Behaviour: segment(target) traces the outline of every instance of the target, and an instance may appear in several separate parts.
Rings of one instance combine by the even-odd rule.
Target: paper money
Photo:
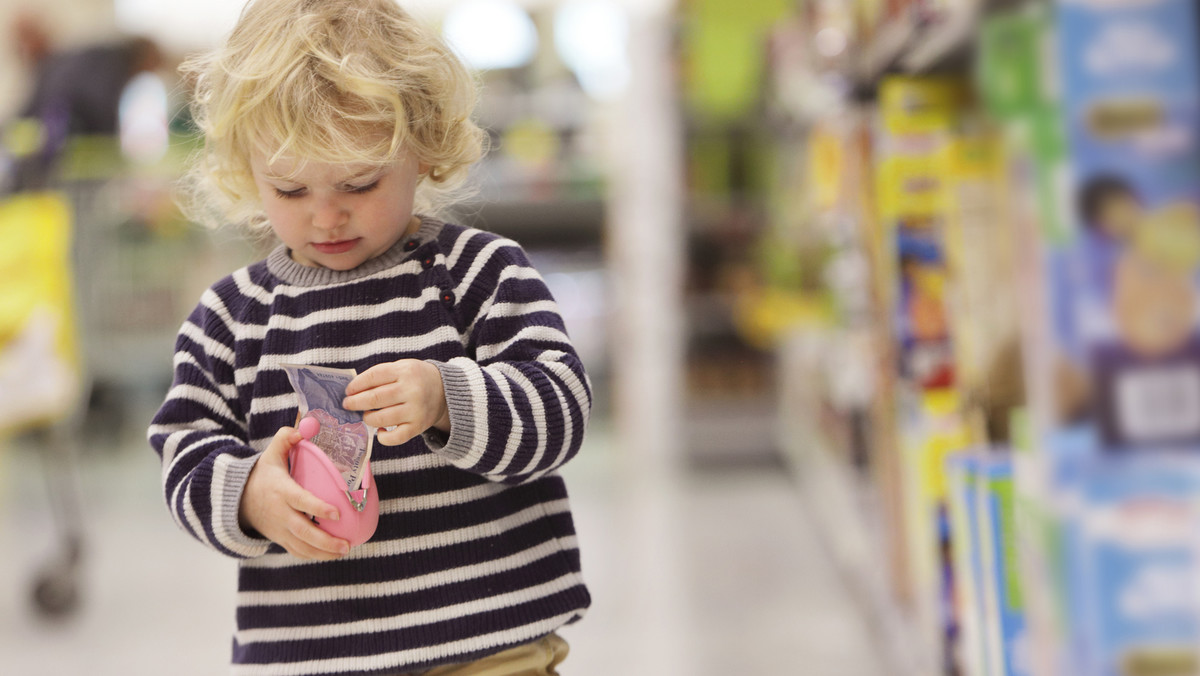
[[[347,491],[358,491],[370,458],[375,430],[364,422],[361,412],[348,410],[342,407],[347,385],[357,375],[354,370],[290,364],[281,364],[298,396],[301,416],[312,415],[320,424],[320,432],[310,440],[325,452],[346,481]]]

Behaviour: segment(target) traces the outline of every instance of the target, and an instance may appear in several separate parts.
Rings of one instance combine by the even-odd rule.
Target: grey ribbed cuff
[[[450,362],[426,361],[438,368],[441,375],[451,424],[451,430],[448,436],[436,429],[427,430],[423,435],[425,442],[431,450],[446,457],[456,464],[460,464],[472,456],[476,430],[472,391],[473,387],[472,380],[477,380],[482,377],[477,368],[470,371],[460,364],[454,363],[460,360],[469,361],[464,358],[456,358]],[[481,382],[476,386],[482,386]]]
[[[265,554],[270,544],[266,538],[252,536],[244,531],[241,526],[239,516],[241,499],[250,473],[262,454],[258,453],[252,456],[233,460],[225,468],[224,483],[221,488],[222,504],[213,506],[214,510],[219,509],[221,514],[221,523],[213,526],[222,528],[223,534],[228,541],[225,546],[232,544],[231,550],[237,555],[252,558]]]

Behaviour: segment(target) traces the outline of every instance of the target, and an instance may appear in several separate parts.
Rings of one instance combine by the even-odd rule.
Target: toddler
[[[556,470],[578,451],[591,406],[590,385],[547,287],[517,244],[493,234],[440,221],[433,216],[481,153],[484,135],[471,120],[476,85],[450,49],[390,0],[252,0],[222,47],[183,66],[194,85],[193,115],[205,138],[183,201],[194,219],[208,224],[244,224],[280,240],[266,259],[236,271],[207,290],[177,335],[173,386],[149,428],[148,439],[161,458],[164,497],[179,527],[209,547],[241,560],[233,652],[234,674],[554,674],[567,649],[555,630],[582,617],[589,603],[565,487]],[[357,369],[343,404],[378,429],[371,465],[381,505],[378,530],[358,548],[321,531],[309,517],[335,518],[337,512],[291,480],[286,457],[301,437],[294,428],[299,408],[282,363]]]

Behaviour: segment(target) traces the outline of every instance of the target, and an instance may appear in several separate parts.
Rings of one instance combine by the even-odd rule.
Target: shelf
[[[973,3],[964,3],[942,17],[925,17],[911,11],[884,26],[873,42],[864,48],[855,73],[861,86],[874,86],[885,73],[893,70],[913,74],[927,72],[944,66],[963,49],[972,43],[982,17],[991,11],[1014,4],[1013,0],[977,0]]]
[[[872,83],[878,80],[896,61],[909,45],[918,31],[919,19],[914,13],[908,12],[900,18],[884,25],[872,43],[866,46],[859,61],[856,74],[859,81]]]
[[[911,47],[900,57],[900,64],[904,71],[911,73],[921,73],[932,69],[946,60],[970,42],[979,24],[979,8],[967,5],[965,9],[952,13],[938,21],[926,24],[919,32],[920,39],[914,41]]]
[[[901,606],[889,588],[882,525],[871,517],[882,509],[868,483],[848,464],[837,459],[829,441],[825,439],[811,413],[815,406],[810,385],[813,379],[801,376],[811,371],[813,360],[828,336],[801,334],[790,339],[781,350],[781,382],[779,423],[780,445],[821,538],[876,635],[881,656],[889,666],[888,673],[928,676],[939,673],[936,646],[932,645],[919,629],[921,625],[915,613]]]
[[[778,467],[779,457],[777,450],[778,435],[776,428],[775,402],[769,393],[744,393],[736,397],[711,393],[701,394],[689,390],[685,399],[684,447],[687,451],[687,461],[692,468],[705,468],[719,471],[755,466]]]
[[[546,201],[517,199],[473,201],[457,206],[453,220],[465,225],[476,226],[515,240],[527,248],[568,247],[598,247],[602,244],[605,221],[606,205],[602,198],[558,198]]]

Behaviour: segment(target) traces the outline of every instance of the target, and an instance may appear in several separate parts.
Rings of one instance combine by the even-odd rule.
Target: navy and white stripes
[[[298,265],[283,248],[213,285],[181,329],[176,347],[174,384],[149,429],[149,440],[162,459],[164,497],[178,525],[202,543],[241,560],[234,654],[235,674],[393,673],[467,660],[537,638],[581,617],[589,603],[564,484],[555,470],[577,453],[589,415],[591,388],[546,286],[516,243],[485,232],[424,219],[418,234],[353,270],[342,272]],[[405,358],[431,360],[442,372],[451,419],[451,435],[430,433],[395,448],[376,443],[372,465],[381,501],[381,521],[374,538],[337,562],[304,562],[238,524],[238,503],[253,462],[281,426],[295,424],[298,403],[280,364],[292,362],[364,370],[376,364]]]

